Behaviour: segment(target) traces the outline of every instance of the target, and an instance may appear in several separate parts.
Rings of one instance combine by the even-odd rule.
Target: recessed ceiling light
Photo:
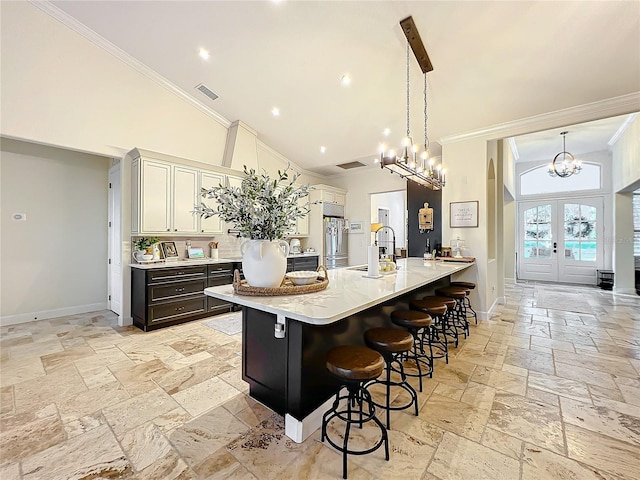
[[[274,107],[271,111],[272,115],[275,117],[279,116],[280,114],[280,112],[278,108]]]
[[[389,128],[385,128],[383,131],[383,135],[388,137],[391,132]]]
[[[320,148],[320,152],[324,154],[326,152],[326,148],[325,146],[321,146]]]
[[[345,74],[341,76],[341,84],[346,87],[350,85],[351,83],[351,78],[349,74]]]
[[[210,58],[210,54],[209,51],[203,48],[200,48],[198,54],[203,60],[207,60]]]

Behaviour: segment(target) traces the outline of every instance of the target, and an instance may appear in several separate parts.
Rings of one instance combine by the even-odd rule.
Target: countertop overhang
[[[313,293],[284,296],[244,296],[234,293],[233,285],[228,285],[208,288],[204,291],[207,295],[241,305],[315,325],[327,325],[370,307],[377,305],[470,267],[475,263],[449,263],[425,260],[421,258],[407,258],[398,260],[399,268],[396,273],[385,275],[380,278],[366,278],[366,272],[353,270],[349,267],[329,270],[329,284],[327,289]]]

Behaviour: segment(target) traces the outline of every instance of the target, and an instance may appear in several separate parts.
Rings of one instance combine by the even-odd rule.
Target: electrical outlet
[[[492,287],[492,292],[496,292],[495,291],[496,288],[494,284]]]

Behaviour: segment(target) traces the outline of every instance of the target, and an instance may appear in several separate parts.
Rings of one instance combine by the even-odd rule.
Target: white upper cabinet
[[[345,206],[346,197],[345,192],[326,185],[313,185],[311,192],[311,202],[324,203],[335,204]]]
[[[198,202],[199,170],[150,159],[138,158],[132,162],[132,234],[142,235],[192,234],[198,232],[198,217],[191,213]]]
[[[140,233],[166,233],[171,231],[171,165],[156,161],[141,159],[139,167],[140,170],[137,195],[133,196],[138,198],[139,206],[139,219]]]
[[[230,187],[235,187],[239,188],[241,187],[243,178],[239,177],[235,177],[230,175],[227,175],[227,186]]]
[[[198,216],[193,214],[194,207],[199,203],[199,170],[180,166],[173,166],[172,191],[172,229],[173,233],[197,233],[199,224],[198,220]]]
[[[309,212],[303,217],[297,219],[296,230],[295,234],[301,236],[309,236]],[[309,196],[298,200],[299,205],[308,210],[309,204]]]
[[[223,232],[223,223],[218,215],[216,215],[208,218],[200,217],[200,233],[207,233],[214,234]],[[200,185],[201,189],[209,190],[220,185],[224,185],[224,177],[223,175],[210,172],[203,172],[200,173]],[[215,210],[217,209],[217,202],[213,199],[206,198],[201,195],[198,198],[198,204],[204,203],[209,207]]]

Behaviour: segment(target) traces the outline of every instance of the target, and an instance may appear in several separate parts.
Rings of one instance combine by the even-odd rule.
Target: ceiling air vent
[[[198,84],[195,88],[208,97],[213,101],[217,99],[219,97],[215,93],[203,84]]]
[[[366,166],[367,165],[358,161],[352,161],[354,162],[350,162],[342,164],[336,165],[338,167],[344,169],[350,169],[362,167]]]

